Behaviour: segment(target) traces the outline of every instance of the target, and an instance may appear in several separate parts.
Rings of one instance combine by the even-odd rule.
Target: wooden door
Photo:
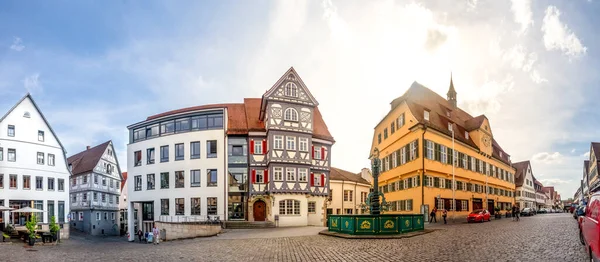
[[[256,201],[253,205],[253,211],[254,221],[265,221],[266,211],[266,203],[260,200],[258,201]]]

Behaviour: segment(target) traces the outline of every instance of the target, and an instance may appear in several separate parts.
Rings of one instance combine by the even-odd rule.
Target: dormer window
[[[30,113],[26,111],[23,116],[23,117],[28,118],[30,118]]]
[[[296,84],[292,82],[287,82],[285,86],[285,96],[298,97],[298,92]]]
[[[452,129],[453,125],[450,121],[448,124],[448,129],[449,131],[453,131],[453,127]]]
[[[424,119],[428,121],[429,121],[429,111],[425,110],[424,113]]]
[[[469,139],[469,134],[466,130],[465,132],[465,138],[468,139]]]
[[[298,115],[297,111],[293,108],[289,108],[285,110],[284,119],[290,121],[298,121]]]
[[[499,155],[500,153],[500,157],[503,157],[503,154],[500,150]]]

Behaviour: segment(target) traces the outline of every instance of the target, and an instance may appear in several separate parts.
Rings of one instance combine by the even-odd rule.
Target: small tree
[[[50,232],[54,235],[60,230],[60,228],[56,222],[56,217],[52,215],[49,225]]]
[[[36,238],[35,231],[37,228],[37,219],[35,214],[32,214],[29,221],[25,225],[28,230],[29,237],[30,239],[34,239]]]

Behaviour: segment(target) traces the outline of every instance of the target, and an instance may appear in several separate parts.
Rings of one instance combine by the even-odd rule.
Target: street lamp
[[[375,148],[370,158],[372,161],[372,174],[374,181],[374,185],[373,192],[371,196],[370,207],[370,211],[371,215],[380,215],[380,205],[378,185],[378,180],[380,164],[379,153],[379,149]]]

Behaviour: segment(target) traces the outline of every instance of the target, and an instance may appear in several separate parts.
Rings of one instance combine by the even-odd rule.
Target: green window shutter
[[[440,182],[438,177],[434,177],[434,187],[439,188],[440,184],[439,186]]]
[[[434,160],[436,161],[440,161],[441,157],[440,154],[441,156],[440,149],[440,145],[438,144],[434,144],[434,151],[435,155]]]
[[[417,140],[419,139],[415,140],[415,157],[418,158],[419,156],[419,145],[418,147],[419,140]]]
[[[452,164],[454,164],[453,160],[454,160],[453,158],[452,149],[448,147],[447,150],[448,160],[448,164],[454,165]]]
[[[418,175],[416,178],[417,182],[417,186],[420,186],[420,178]]]
[[[424,154],[422,155],[425,157],[427,157],[427,148],[428,140],[424,140],[423,146],[423,150]]]
[[[396,162],[399,167],[401,165],[400,156],[401,150],[397,150],[396,153]]]

